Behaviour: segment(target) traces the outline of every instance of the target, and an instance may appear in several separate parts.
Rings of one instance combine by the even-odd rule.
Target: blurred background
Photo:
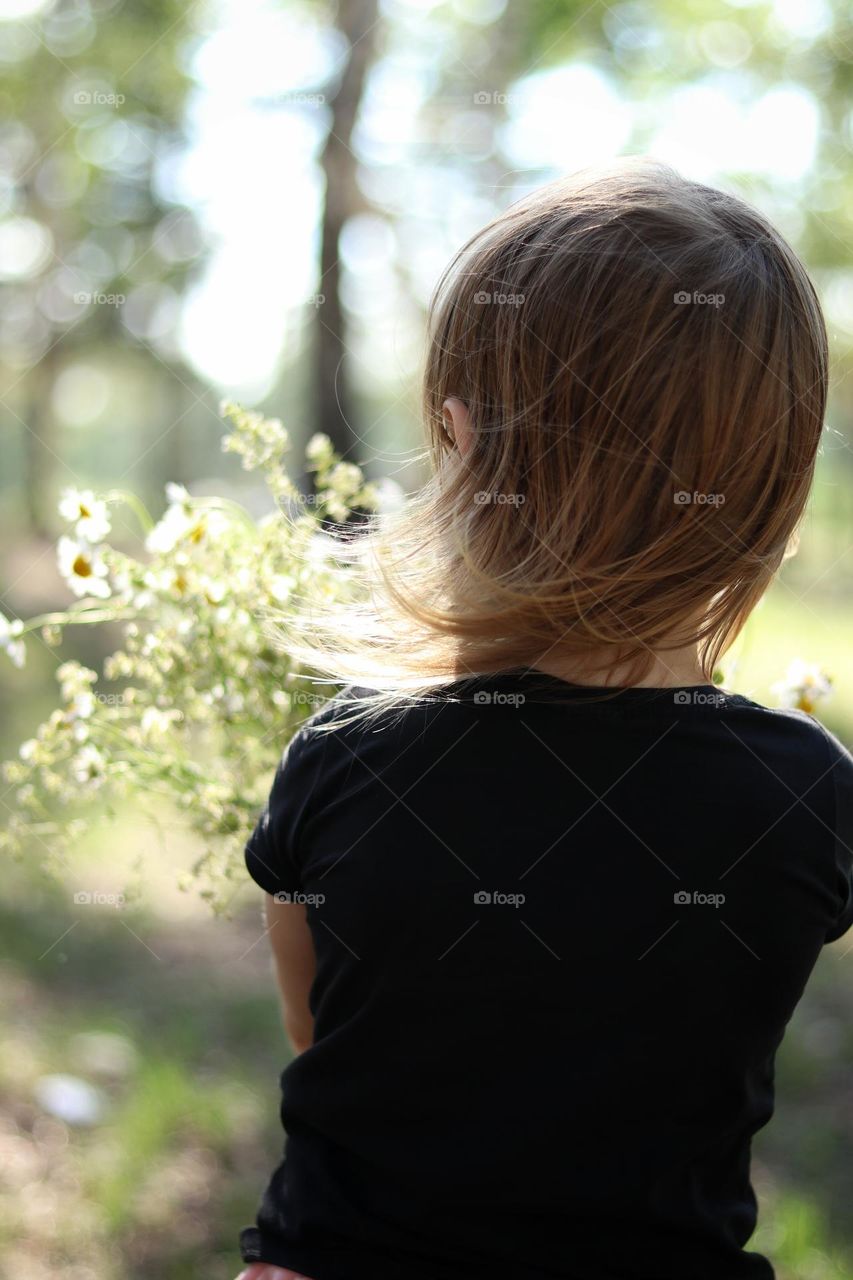
[[[56,569],[57,499],[63,487],[135,489],[159,515],[166,480],[256,503],[262,498],[220,448],[219,400],[226,395],[282,418],[294,437],[294,458],[312,432],[326,431],[346,457],[410,490],[421,478],[418,382],[426,304],[440,269],[470,232],[527,190],[561,174],[626,153],[651,153],[692,177],[733,188],[766,211],[806,258],[824,301],[833,345],[833,392],[817,484],[800,549],[738,643],[728,682],[763,701],[794,658],[818,664],[834,678],[834,697],[818,711],[847,744],[853,743],[853,384],[853,109],[853,10],[839,0],[663,0],[604,4],[559,0],[102,0],[0,0],[0,358],[2,613],[24,617],[69,603]],[[26,865],[3,868],[1,999],[6,1026],[0,1066],[0,1229],[5,1239],[0,1276],[73,1280],[226,1280],[239,1270],[235,1242],[279,1153],[277,1077],[287,1057],[253,888],[226,922],[174,887],[193,850],[142,831],[126,811],[81,850],[77,874],[107,896],[141,865],[143,891],[131,911],[74,911],[69,887]],[[853,1275],[853,1073],[853,945],[828,948],[779,1058],[777,1121],[754,1146],[763,1220],[756,1243],[772,1251],[782,1280],[836,1280]],[[8,758],[54,705],[56,654],[35,642],[24,670],[0,665],[2,755]],[[96,666],[117,637],[69,634],[62,654]]]

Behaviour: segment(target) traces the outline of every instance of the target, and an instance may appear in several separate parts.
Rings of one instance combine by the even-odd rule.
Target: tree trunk
[[[25,420],[24,441],[24,494],[25,512],[30,532],[40,537],[48,537],[51,532],[51,511],[56,499],[57,474],[59,458],[59,445],[52,402],[54,384],[58,369],[61,343],[55,341],[30,374],[23,416]],[[61,467],[63,482],[72,486],[75,480],[67,469]]]
[[[330,129],[322,154],[321,163],[325,179],[325,197],[321,236],[320,280],[316,310],[316,356],[314,398],[317,430],[327,434],[340,454],[358,462],[359,438],[345,341],[344,320],[340,297],[339,241],[344,222],[364,205],[356,182],[357,162],[350,148],[353,130],[369,68],[376,52],[378,28],[378,0],[340,0],[337,25],[349,42],[350,52],[337,89],[330,104],[332,115]]]

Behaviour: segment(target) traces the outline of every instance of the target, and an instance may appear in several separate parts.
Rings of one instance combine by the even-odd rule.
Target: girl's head
[[[396,694],[424,692],[453,678],[559,659],[582,679],[591,673],[630,671],[629,683],[644,678],[657,654],[695,644],[707,676],[778,570],[807,501],[823,423],[827,377],[826,333],[816,293],[800,260],[765,218],[736,197],[688,180],[659,164],[631,161],[550,184],[518,202],[470,239],[440,279],[431,309],[423,396],[433,475],[400,515],[380,523],[356,544],[363,585],[359,603],[342,619],[311,619],[312,639],[302,656],[324,673]]]

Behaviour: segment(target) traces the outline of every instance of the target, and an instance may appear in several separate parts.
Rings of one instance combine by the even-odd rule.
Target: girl
[[[824,419],[828,354],[821,310],[803,265],[770,223],[738,199],[642,161],[556,183],[520,201],[470,240],[442,279],[432,307],[424,396],[434,476],[406,509],[356,542],[362,591],[344,615],[307,620],[310,642],[290,643],[314,669],[347,686],[290,742],[246,854],[249,871],[267,895],[267,919],[295,1058],[281,1078],[286,1153],[241,1241],[245,1280],[492,1280],[499,1271],[532,1280],[770,1280],[772,1263],[747,1247],[757,1219],[749,1167],[751,1137],[773,1114],[773,1057],[823,944],[838,939],[852,922],[853,757],[812,717],[770,709],[714,686],[712,671],[779,569],[806,506]]]

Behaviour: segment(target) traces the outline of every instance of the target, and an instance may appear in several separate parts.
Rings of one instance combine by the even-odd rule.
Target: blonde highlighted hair
[[[656,653],[695,643],[707,678],[770,583],[805,510],[822,430],[827,388],[827,335],[815,289],[797,255],[762,215],[739,199],[648,161],[629,161],[552,183],[519,201],[468,240],[440,279],[431,305],[423,400],[432,475],[394,517],[380,517],[349,545],[358,586],[353,604],[311,614],[288,626],[283,642],[303,663],[327,679],[373,689],[377,704],[406,703],[463,677],[531,666],[556,655],[577,673],[622,670],[621,684],[643,681]],[[470,413],[470,447],[463,460],[444,427],[443,405],[448,396],[462,399]]]

